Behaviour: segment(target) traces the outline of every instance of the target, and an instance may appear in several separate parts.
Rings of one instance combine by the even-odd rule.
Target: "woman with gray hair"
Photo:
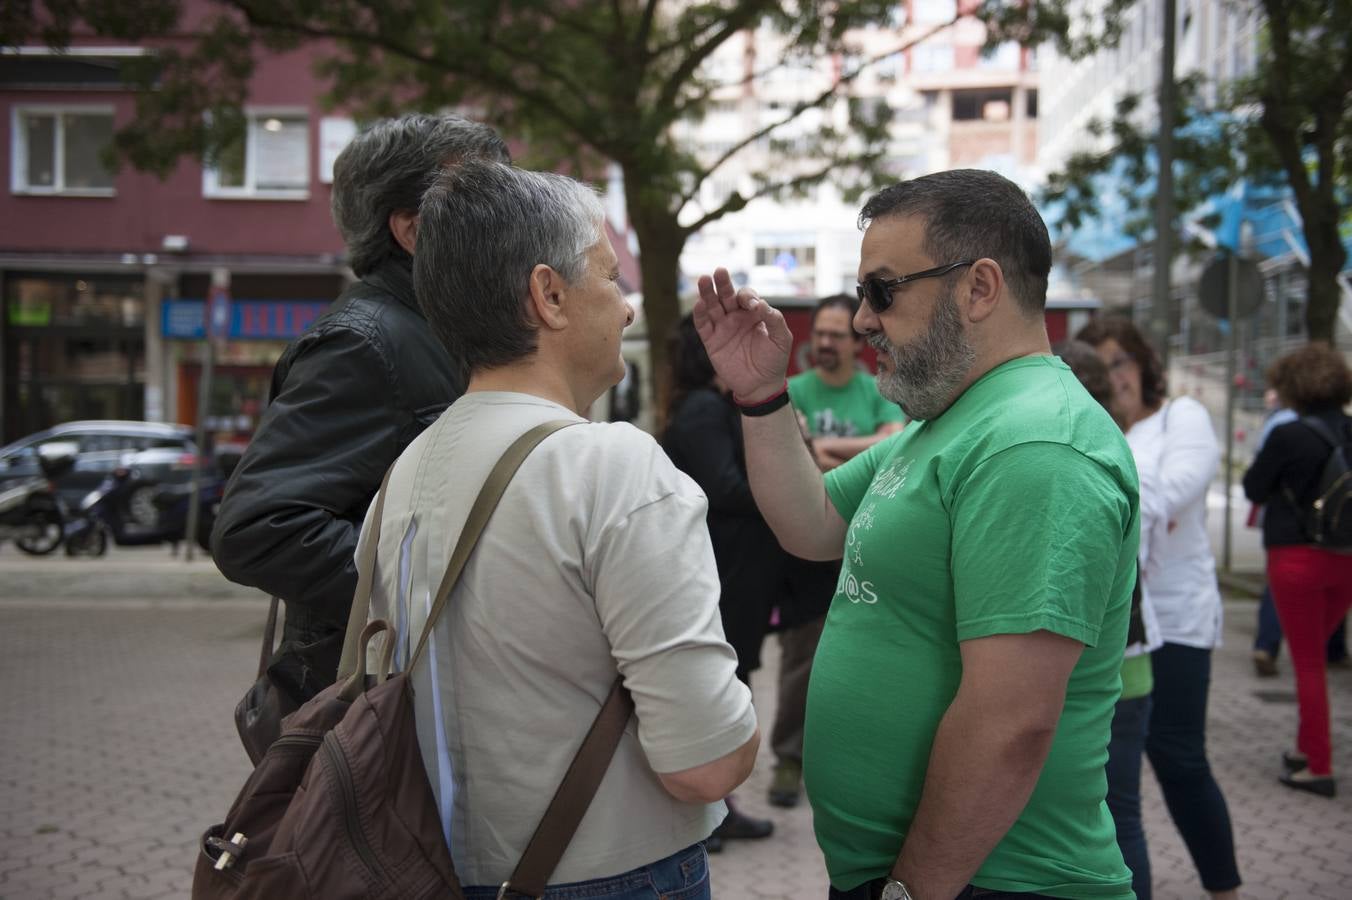
[[[420,749],[456,868],[470,900],[497,898],[617,676],[633,697],[634,717],[543,896],[639,898],[711,896],[704,841],[727,813],[722,799],[749,775],[759,741],[755,712],[718,618],[719,582],[705,519],[706,497],[670,461],[651,436],[626,423],[588,423],[586,409],[624,376],[620,337],[634,315],[619,288],[618,260],[605,232],[602,206],[593,190],[569,178],[476,161],[448,171],[427,193],[421,206],[415,276],[418,298],[433,331],[470,372],[466,393],[403,454],[392,469],[378,546],[371,615],[397,623],[396,662],[406,661],[426,622],[428,603],[487,473],[514,440],[543,423],[567,422],[530,452],[505,490],[434,627],[428,651],[411,670]]]

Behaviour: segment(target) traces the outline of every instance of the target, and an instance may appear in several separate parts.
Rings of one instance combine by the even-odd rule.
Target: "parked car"
[[[191,480],[192,469],[198,450],[191,426],[133,421],[71,421],[29,436],[0,449],[0,489],[11,483],[40,475],[39,449],[50,443],[76,443],[79,448],[74,465],[56,480],[57,490],[66,504],[77,509],[88,494],[97,488],[118,468],[136,469],[146,489],[128,498],[127,507],[132,518],[148,526],[155,523],[159,515],[154,501],[156,484],[185,484]],[[210,462],[204,459],[202,468],[205,477],[218,475]]]

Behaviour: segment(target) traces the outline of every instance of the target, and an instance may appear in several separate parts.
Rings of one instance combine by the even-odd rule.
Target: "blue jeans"
[[[953,900],[1029,900],[1053,900],[1045,895],[1023,892],[1009,892],[987,889],[968,885]],[[833,887],[829,887],[828,900],[876,900],[879,896],[887,878],[878,878],[843,892]]]
[[[1272,598],[1270,588],[1265,586],[1259,603],[1257,619],[1257,630],[1253,646],[1255,650],[1263,650],[1270,654],[1274,659],[1278,656],[1283,637],[1282,630]]]
[[[1150,694],[1143,697],[1121,700],[1117,703],[1113,715],[1105,774],[1107,778],[1107,803],[1115,824],[1117,841],[1125,862],[1132,874],[1132,887],[1138,900],[1151,900],[1151,875],[1147,842],[1142,822],[1140,786],[1141,767],[1152,703]]]
[[[707,855],[703,844],[698,843],[666,858],[621,874],[585,881],[549,886],[544,895],[545,900],[589,900],[594,897],[609,900],[710,900],[711,894]],[[500,886],[470,886],[462,889],[466,900],[495,900]],[[508,894],[512,899],[518,895]]]
[[[1216,893],[1240,886],[1228,807],[1210,768],[1205,749],[1205,729],[1212,650],[1167,643],[1151,654],[1154,683],[1153,700],[1145,750],[1161,788],[1169,812],[1187,847],[1205,889]]]

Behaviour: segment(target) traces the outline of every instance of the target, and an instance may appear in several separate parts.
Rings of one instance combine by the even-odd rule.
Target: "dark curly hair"
[[[1312,342],[1275,360],[1266,370],[1267,380],[1277,392],[1283,403],[1302,415],[1333,409],[1340,409],[1352,402],[1352,372],[1342,354],[1328,343]]]
[[[692,315],[686,314],[668,337],[668,360],[670,379],[669,401],[666,410],[666,418],[668,422],[689,393],[712,386],[715,376],[715,371],[695,327]]]
[[[1053,352],[1063,360],[1093,399],[1107,410],[1121,428],[1123,424],[1112,403],[1114,393],[1107,366],[1098,355],[1093,346],[1081,340],[1067,340],[1053,347]]]
[[[1114,340],[1136,363],[1141,373],[1141,397],[1143,406],[1150,410],[1157,410],[1167,396],[1167,380],[1159,357],[1142,333],[1130,319],[1122,316],[1099,316],[1082,328],[1075,336],[1075,340],[1082,341],[1097,348],[1109,339]]]

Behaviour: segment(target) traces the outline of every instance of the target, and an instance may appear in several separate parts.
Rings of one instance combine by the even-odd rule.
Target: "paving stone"
[[[4,735],[5,765],[0,777],[0,846],[0,900],[187,897],[200,830],[221,817],[250,769],[233,727],[233,705],[251,680],[266,604],[188,601],[141,608],[91,602],[49,606],[0,601],[0,649],[10,690],[0,697],[0,734]],[[1253,625],[1252,604],[1227,605],[1226,645],[1215,654],[1209,714],[1209,750],[1233,820],[1246,900],[1352,897],[1352,784],[1334,801],[1293,792],[1276,782],[1280,752],[1294,741],[1296,710],[1292,704],[1267,702],[1262,698],[1294,690],[1287,657],[1278,679],[1255,679],[1248,654]],[[790,811],[769,806],[765,798],[774,759],[765,741],[756,771],[735,797],[744,812],[776,822],[776,835],[759,842],[732,842],[710,860],[714,895],[721,900],[764,897],[823,900],[827,881],[806,801]],[[1146,765],[1143,799],[1157,900],[1200,900],[1205,894]],[[1336,771],[1352,774],[1352,671],[1330,673]],[[778,645],[771,639],[753,685],[764,732],[773,720]]]

